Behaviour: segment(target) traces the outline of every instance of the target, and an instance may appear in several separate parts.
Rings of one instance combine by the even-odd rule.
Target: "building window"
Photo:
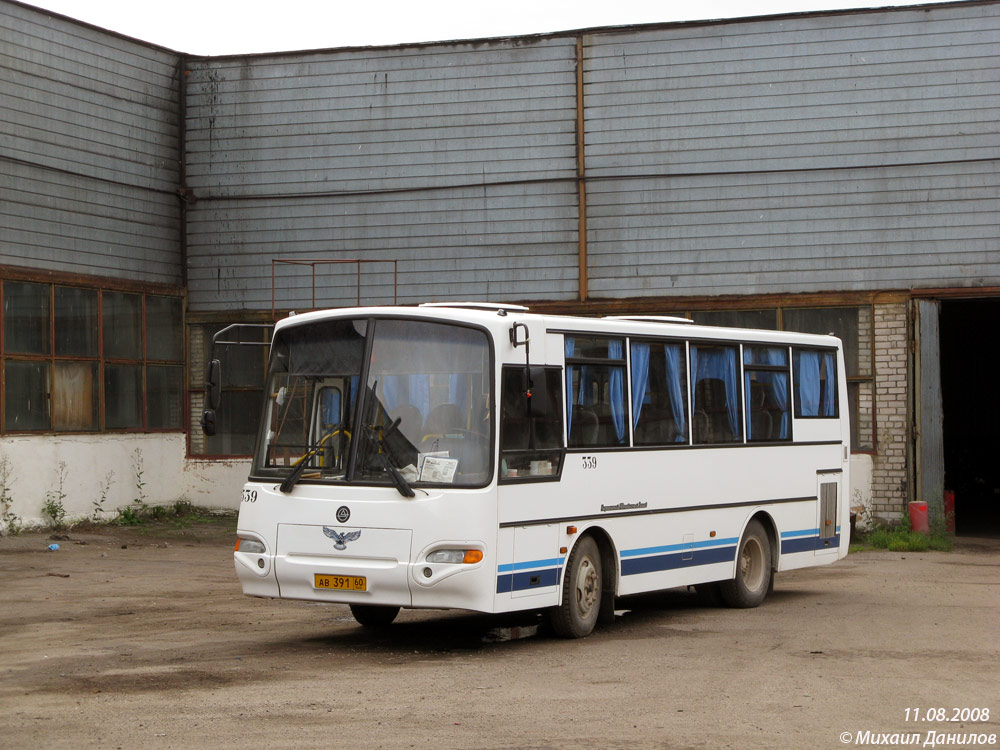
[[[776,309],[765,309],[763,310],[731,310],[695,311],[691,313],[691,319],[697,324],[724,327],[749,328],[768,330],[778,330],[778,315]]]
[[[182,393],[183,373],[183,307],[181,297],[134,293],[45,283],[6,281],[2,283],[3,432],[7,433],[28,432],[97,432],[103,430],[182,430],[184,426]]]

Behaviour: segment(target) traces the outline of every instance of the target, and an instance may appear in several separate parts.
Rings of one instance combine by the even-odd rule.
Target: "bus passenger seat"
[[[450,403],[444,403],[432,408],[423,427],[423,440],[436,437],[440,438],[457,431],[465,432],[467,428],[462,419],[461,411],[457,405]]]
[[[572,429],[570,439],[571,446],[588,446],[597,444],[600,425],[599,419],[596,413],[590,409],[577,405],[573,405]]]

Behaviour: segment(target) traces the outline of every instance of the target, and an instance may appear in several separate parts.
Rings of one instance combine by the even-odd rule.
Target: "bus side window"
[[[690,348],[690,366],[692,386],[692,408],[693,444],[710,444],[742,442],[742,422],[738,351],[736,347],[704,344],[692,344]]]
[[[566,336],[565,343],[567,397],[572,407],[567,414],[569,446],[575,448],[614,447],[628,444],[626,399],[624,343],[622,339],[587,336]]]
[[[799,418],[817,417],[822,418],[835,418],[839,416],[837,399],[836,364],[836,352],[832,350],[793,348],[793,356],[794,400],[795,416]]]
[[[684,344],[641,341],[631,341],[632,416],[635,446],[687,444],[687,390],[685,352]]]
[[[561,371],[557,368],[530,367],[531,386],[529,399],[524,366],[505,366],[502,371],[501,384],[501,480],[539,479],[558,479],[563,453],[562,424],[562,394]]]
[[[744,348],[744,386],[746,397],[746,422],[748,442],[786,441],[791,439],[789,399],[789,360],[787,347],[746,346]]]

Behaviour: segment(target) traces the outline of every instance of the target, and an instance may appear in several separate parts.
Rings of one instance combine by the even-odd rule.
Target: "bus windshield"
[[[491,475],[491,361],[488,337],[481,329],[418,320],[353,318],[322,321],[285,328],[276,334],[270,361],[264,424],[254,462],[253,475],[283,479],[285,492],[298,480],[363,484],[392,484],[408,495],[410,484],[440,484],[478,486],[487,483]]]

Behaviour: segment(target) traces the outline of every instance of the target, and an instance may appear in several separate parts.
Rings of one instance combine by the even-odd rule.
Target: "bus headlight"
[[[474,564],[483,560],[483,551],[476,549],[443,549],[434,551],[427,556],[427,562],[434,563],[467,564]]]
[[[251,554],[263,554],[266,550],[265,545],[261,542],[254,539],[239,537],[236,542],[235,551]]]

